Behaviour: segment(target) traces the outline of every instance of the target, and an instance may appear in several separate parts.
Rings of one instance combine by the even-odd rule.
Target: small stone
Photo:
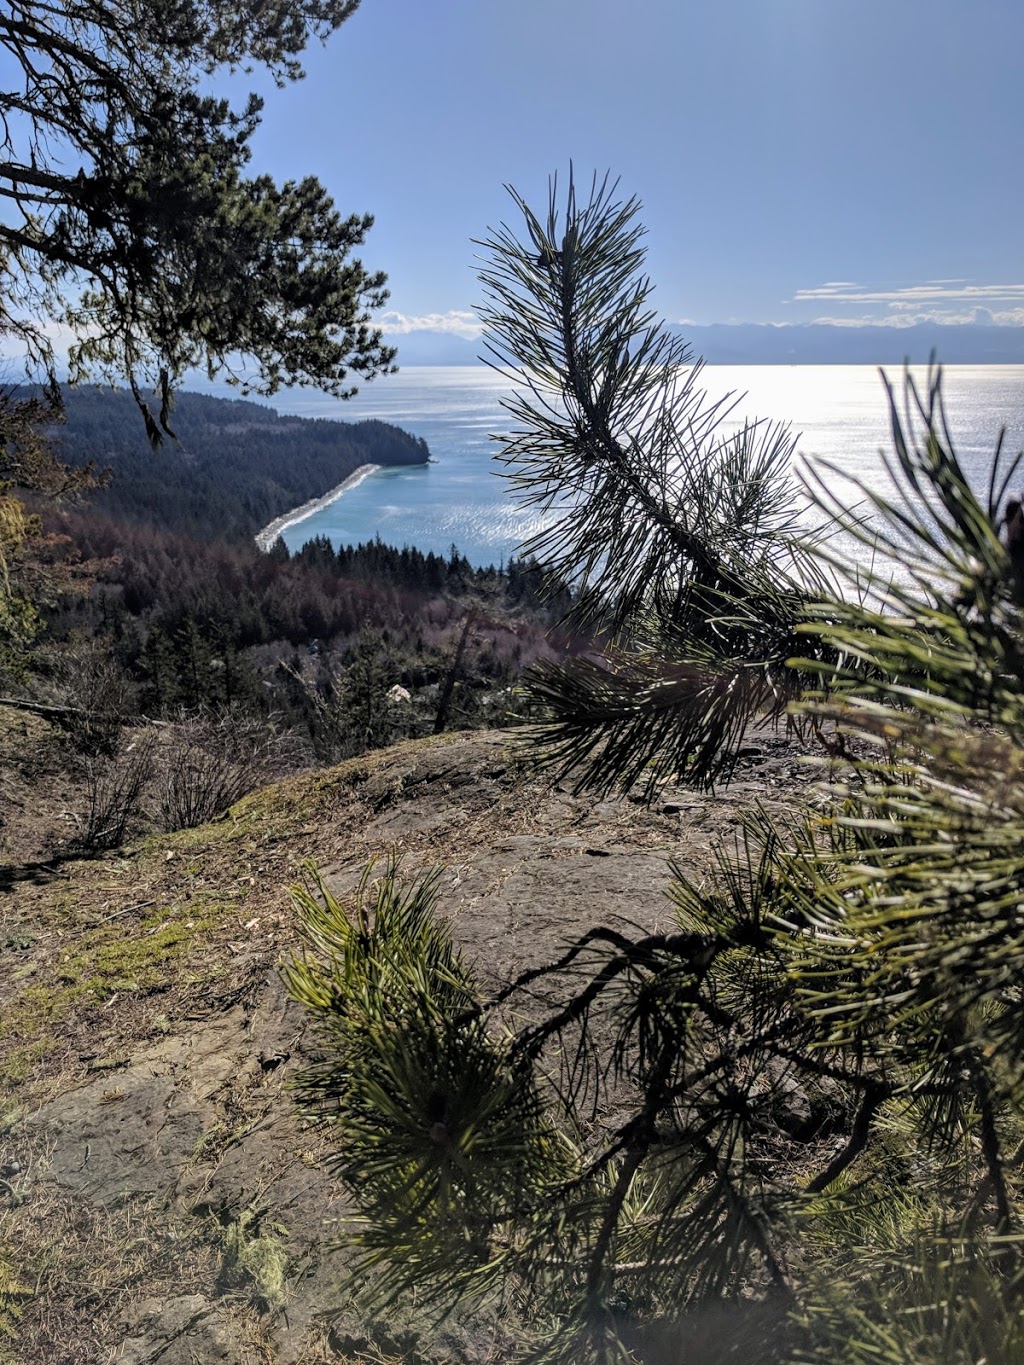
[[[290,1056],[290,1052],[276,1052],[271,1054],[261,1053],[259,1059],[261,1069],[265,1072],[274,1070],[285,1062],[289,1060]]]

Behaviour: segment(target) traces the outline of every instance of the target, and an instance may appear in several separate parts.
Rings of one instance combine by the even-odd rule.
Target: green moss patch
[[[444,735],[432,741],[419,740],[313,772],[299,774],[249,794],[223,816],[199,828],[148,837],[108,857],[67,862],[31,878],[17,879],[0,914],[0,1087],[19,1085],[19,1103],[38,1080],[45,1090],[54,1071],[102,1066],[110,1057],[129,1055],[139,1040],[172,1030],[175,1019],[223,1006],[223,1001],[246,987],[237,967],[243,953],[251,973],[262,977],[290,941],[292,916],[287,893],[309,859],[324,865],[362,853],[352,832],[363,824],[363,788],[373,784],[381,769],[416,761],[425,750],[457,743],[457,736]],[[221,994],[208,988],[217,980],[225,984]]]
[[[222,902],[203,906],[190,899],[169,907],[156,907],[141,920],[113,919],[64,938],[48,961],[36,961],[31,976],[0,1014],[0,1081],[16,1085],[24,1080],[35,1064],[65,1041],[69,1025],[98,1007],[109,1006],[119,995],[148,995],[204,980],[213,980],[223,972],[223,963],[206,951],[208,939],[225,920]]]

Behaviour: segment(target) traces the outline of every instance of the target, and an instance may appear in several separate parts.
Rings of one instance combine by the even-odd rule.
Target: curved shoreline
[[[308,518],[332,503],[345,492],[355,487],[371,474],[377,472],[382,466],[378,464],[365,464],[360,466],[341,483],[325,494],[283,514],[270,522],[254,536],[258,548],[265,553],[269,551],[281,533],[286,529]]]

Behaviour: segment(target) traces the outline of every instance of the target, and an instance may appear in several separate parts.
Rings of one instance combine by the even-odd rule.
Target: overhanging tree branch
[[[58,361],[48,331],[53,324],[70,333],[70,377],[127,380],[145,411],[151,438],[167,430],[168,396],[189,367],[235,376],[237,356],[244,358],[243,390],[271,393],[282,384],[315,385],[340,398],[353,393],[352,376],[371,377],[390,368],[393,354],[369,319],[387,298],[383,277],[346,258],[372,225],[368,214],[340,218],[322,187],[310,179],[277,187],[268,177],[246,178],[244,171],[262,105],[253,97],[241,111],[200,93],[200,80],[217,66],[267,65],[281,81],[301,74],[297,56],[310,38],[325,38],[355,11],[356,0],[146,0],[130,7],[114,0],[60,7],[24,0],[0,16],[0,44],[24,78],[7,100],[3,142],[9,155],[0,164],[0,195],[11,209],[0,224],[0,325],[24,338],[53,381]],[[159,409],[151,414],[145,388],[160,388]]]

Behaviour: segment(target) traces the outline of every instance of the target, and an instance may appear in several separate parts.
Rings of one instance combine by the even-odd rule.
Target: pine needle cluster
[[[403,887],[393,866],[346,911],[323,889],[299,897],[308,955],[289,969],[290,989],[323,1023],[324,1055],[302,1085],[305,1102],[337,1123],[336,1165],[359,1209],[360,1275],[388,1299],[411,1293],[442,1311],[467,1297],[513,1304],[525,1323],[523,1359],[570,1362],[677,1359],[829,1362],[1019,1361],[1024,1340],[1024,1198],[1024,693],[1019,548],[1001,513],[1014,472],[997,450],[985,501],[972,488],[949,440],[938,370],[899,402],[890,388],[892,492],[861,485],[837,492],[837,471],[812,467],[804,484],[832,529],[870,543],[888,570],[855,571],[806,533],[791,501],[789,434],[756,426],[723,436],[723,410],[698,391],[699,369],[648,310],[636,205],[600,182],[582,206],[570,184],[561,218],[556,189],[544,223],[517,197],[526,229],[494,233],[484,277],[493,354],[520,367],[505,452],[521,494],[558,514],[530,548],[578,591],[573,613],[604,626],[607,649],[584,662],[540,673],[548,759],[598,788],[669,773],[700,786],[726,776],[745,726],[780,718],[828,744],[827,780],[800,819],[752,810],[736,840],[719,844],[710,879],[674,868],[672,932],[632,935],[602,924],[486,1000],[435,915],[436,875]]]

